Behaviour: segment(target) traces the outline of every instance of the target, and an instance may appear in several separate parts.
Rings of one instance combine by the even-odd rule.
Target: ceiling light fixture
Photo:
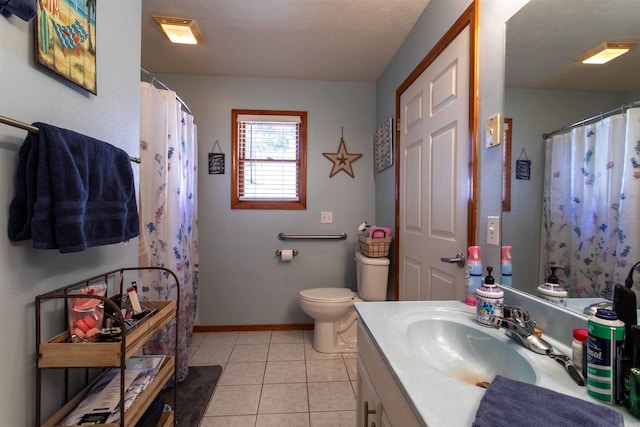
[[[633,42],[605,42],[590,50],[578,59],[585,64],[604,64],[626,53],[638,44]]]
[[[187,44],[197,44],[203,41],[203,39],[195,19],[157,16],[153,16],[154,20],[158,23],[165,34],[172,43]]]

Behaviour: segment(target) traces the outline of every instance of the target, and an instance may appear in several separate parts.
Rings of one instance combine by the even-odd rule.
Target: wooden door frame
[[[396,94],[396,116],[397,120],[396,133],[396,142],[395,156],[396,160],[395,177],[396,183],[395,194],[395,237],[393,245],[394,253],[394,293],[395,301],[399,300],[399,289],[400,261],[399,257],[400,239],[400,165],[401,159],[400,154],[401,125],[400,120],[401,106],[400,99],[402,95],[467,26],[470,28],[470,43],[469,92],[468,97],[469,107],[469,123],[468,142],[470,153],[469,171],[470,181],[467,207],[468,211],[467,222],[467,243],[469,247],[475,245],[476,228],[477,156],[477,122],[478,100],[476,95],[478,87],[478,75],[477,71],[478,65],[478,39],[477,35],[478,23],[478,1],[474,0],[469,6],[397,89]]]

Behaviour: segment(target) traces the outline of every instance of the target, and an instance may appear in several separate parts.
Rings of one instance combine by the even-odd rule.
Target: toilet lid
[[[354,292],[347,288],[314,288],[312,289],[307,289],[300,292],[300,296],[311,301],[338,302],[343,302],[352,301],[354,297]]]

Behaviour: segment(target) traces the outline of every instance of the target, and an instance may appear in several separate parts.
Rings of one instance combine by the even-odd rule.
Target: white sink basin
[[[475,386],[480,382],[490,382],[498,374],[512,379],[535,384],[564,394],[598,403],[587,394],[586,388],[577,386],[561,365],[545,355],[535,353],[505,335],[505,331],[476,324],[474,308],[457,301],[404,301],[400,302],[355,302],[359,317],[359,325],[368,331],[386,366],[424,425],[470,426],[486,389]],[[557,350],[565,354],[570,354],[571,348],[545,335],[545,339]],[[624,425],[635,425],[626,420]]]
[[[536,374],[530,363],[508,343],[499,340],[492,329],[470,323],[467,315],[463,317],[456,313],[457,319],[448,318],[452,313],[440,312],[435,313],[423,312],[425,318],[414,320],[407,325],[405,332],[409,347],[416,355],[435,368],[444,373],[474,385],[485,386],[498,374],[508,378],[534,384],[536,380]]]

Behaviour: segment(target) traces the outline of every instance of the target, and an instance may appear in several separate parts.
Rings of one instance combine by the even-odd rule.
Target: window
[[[232,110],[232,176],[231,209],[279,209],[302,210],[306,209],[306,146],[307,112],[294,111]]]

